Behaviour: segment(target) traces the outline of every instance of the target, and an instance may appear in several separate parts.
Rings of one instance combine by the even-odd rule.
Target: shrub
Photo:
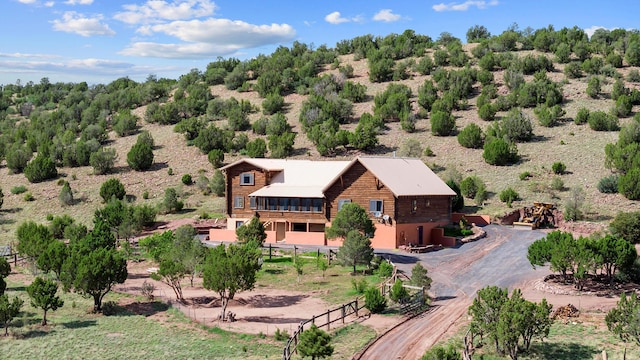
[[[261,117],[252,124],[252,131],[256,134],[261,135],[265,135],[266,133],[266,128],[269,120],[265,117]]]
[[[225,184],[224,177],[221,171],[220,170],[216,170],[211,180],[210,188],[213,193],[217,196],[219,197],[224,196],[225,192]]]
[[[466,148],[471,148],[475,149],[482,148],[484,141],[484,135],[482,130],[479,126],[474,123],[470,123],[458,134],[457,138],[460,145]]]
[[[519,195],[515,190],[510,187],[507,188],[500,192],[499,197],[500,201],[506,203],[508,207],[511,207],[513,201],[515,201],[519,199]]]
[[[494,106],[490,103],[486,103],[481,105],[478,109],[478,115],[482,120],[487,121],[493,121],[495,118],[497,108]]]
[[[165,189],[165,194],[163,200],[162,207],[163,205],[163,210],[167,213],[173,213],[181,211],[184,205],[184,203],[178,200],[178,195],[176,189],[172,188]]]
[[[586,90],[587,95],[594,99],[597,98],[601,90],[601,86],[599,78],[595,76],[593,76],[589,78],[588,83]]]
[[[616,101],[615,106],[615,110],[617,115],[621,117],[626,117],[630,115],[632,110],[633,105],[630,97],[626,95],[620,95]]]
[[[398,151],[399,156],[404,157],[412,157],[419,158],[423,152],[420,141],[415,138],[409,138],[403,142]]]
[[[282,110],[285,104],[284,99],[280,94],[276,93],[268,94],[265,99],[262,103],[263,113],[267,115],[274,114]]]
[[[379,266],[377,270],[377,272],[380,277],[387,278],[392,276],[393,272],[393,265],[386,261],[382,261]]]
[[[455,118],[450,114],[446,112],[442,111],[436,111],[431,113],[431,131],[433,135],[438,136],[448,136],[454,131],[455,127]]]
[[[566,77],[570,79],[574,79],[582,77],[583,75],[580,63],[578,62],[572,62],[567,64],[566,64],[564,68],[564,73]]]
[[[483,182],[479,177],[475,176],[469,176],[461,181],[460,186],[461,193],[468,198],[475,199],[476,196],[479,189],[484,186]]]
[[[366,278],[363,278],[359,281],[354,278],[353,277],[351,281],[353,290],[358,294],[363,294],[366,290],[368,286],[368,284]]]
[[[483,156],[484,159],[488,164],[500,166],[509,165],[517,162],[519,158],[517,153],[517,149],[514,143],[509,143],[499,138],[485,143],[484,147]]]
[[[276,330],[274,334],[274,337],[276,341],[285,341],[289,339],[290,337],[289,333],[285,330],[282,330],[282,331],[278,328],[276,328]]]
[[[98,175],[106,174],[113,169],[116,157],[116,153],[115,149],[109,149],[101,148],[95,152],[91,153],[89,163],[94,169],[94,173]]]
[[[620,177],[618,183],[618,191],[629,200],[640,200],[640,168],[633,168],[625,174]]]
[[[597,189],[602,193],[610,193],[608,194],[618,193],[618,190],[619,176],[615,174],[613,174],[608,176],[601,178],[597,185]]]
[[[189,174],[184,174],[181,179],[182,183],[186,185],[190,185],[193,184],[193,180],[191,175]]]
[[[209,180],[205,174],[204,173],[200,173],[197,180],[196,181],[196,187],[201,191],[203,195],[209,195],[211,191],[211,185]],[[216,172],[218,171],[217,169]]]
[[[109,202],[114,196],[117,200],[122,200],[126,194],[125,188],[123,184],[116,178],[111,178],[104,182],[101,186],[100,191],[100,195],[105,203]]]
[[[560,175],[564,174],[566,170],[566,166],[564,163],[560,162],[554,162],[552,165],[552,170],[555,174],[559,174]]]
[[[529,171],[526,171],[519,174],[519,179],[522,181],[526,180],[531,177],[531,175]]]
[[[69,183],[65,181],[65,182],[59,194],[59,199],[61,204],[64,205],[72,205],[74,202],[73,194]]]
[[[389,295],[391,299],[395,302],[403,304],[409,297],[409,294],[407,290],[403,287],[403,283],[400,279],[396,279],[396,280],[390,291]]]
[[[28,201],[28,202],[32,201],[36,200],[35,199],[31,192],[26,192],[23,197],[24,201]]]
[[[559,177],[557,177],[557,176],[553,178],[551,182],[551,189],[558,191],[560,191],[564,190],[564,184],[563,180]]]
[[[58,176],[58,173],[54,163],[49,156],[39,155],[30,162],[27,165],[24,169],[24,173],[28,180],[32,183],[36,183],[51,179],[52,179]]]
[[[630,82],[640,82],[640,71],[639,71],[636,69],[631,69],[627,75],[626,80]]]
[[[582,208],[584,204],[585,198],[585,191],[581,188],[574,188],[571,192],[565,203],[564,218],[568,221],[575,221],[583,219],[583,213]]]
[[[133,169],[137,171],[141,171],[148,170],[152,166],[154,158],[153,150],[148,144],[144,143],[135,143],[127,154],[127,164]]]
[[[122,110],[113,116],[113,123],[114,121],[113,129],[119,137],[122,137],[134,134],[137,130],[137,116],[133,115],[129,109],[124,109],[126,110]]]
[[[575,118],[574,119],[574,124],[579,125],[587,123],[588,119],[589,119],[590,111],[586,108],[580,108],[577,113]]]
[[[462,195],[460,187],[456,181],[452,179],[450,179],[446,181],[446,183],[456,194],[451,200],[452,204],[452,211],[461,211],[464,207],[464,198]]]
[[[27,165],[32,156],[32,151],[26,147],[18,144],[14,144],[6,151],[5,158],[7,166],[12,172],[16,174],[22,172]]]
[[[372,313],[379,313],[385,310],[387,304],[385,298],[376,287],[369,287],[365,292],[365,307]]]
[[[224,155],[224,151],[220,149],[212,149],[208,154],[208,160],[212,165],[216,169],[222,166],[225,157]]]
[[[533,127],[530,119],[527,115],[523,113],[521,109],[515,108],[508,112],[508,113],[500,122],[498,128],[498,137],[505,137],[511,141],[515,142],[520,141],[529,141],[533,136]]]
[[[246,152],[246,155],[252,158],[264,158],[267,151],[267,145],[264,140],[260,138],[256,138],[248,143],[245,148]]]
[[[148,145],[153,149],[155,145],[155,142],[152,136],[148,130],[142,130],[138,136],[136,143],[144,143]]]
[[[617,118],[602,111],[594,111],[589,113],[588,122],[591,129],[595,131],[617,131],[619,128],[619,123]]]
[[[145,200],[149,199],[149,193],[146,189],[142,194],[143,199],[145,199]]]
[[[18,185],[20,186],[16,186],[11,189],[11,193],[14,194],[21,194],[27,191],[27,188],[23,185]]]

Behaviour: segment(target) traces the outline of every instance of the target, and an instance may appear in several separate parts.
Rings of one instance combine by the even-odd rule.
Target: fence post
[[[298,246],[294,245],[294,261],[295,263],[295,259],[297,255],[297,247]]]
[[[318,247],[317,252],[317,258],[320,258],[320,250]]]
[[[355,312],[356,316],[359,316],[358,313],[359,308],[358,303],[358,298],[356,298],[355,303]]]
[[[17,253],[14,253],[14,266],[17,266]]]
[[[342,304],[341,312],[342,318],[342,322],[344,325],[345,321],[345,306],[346,305]]]
[[[315,325],[315,315],[313,315],[311,321],[312,325]]]
[[[331,310],[329,309],[327,312],[327,330],[330,330],[330,314]]]
[[[273,244],[269,243],[269,259],[271,262],[272,258],[272,245]]]

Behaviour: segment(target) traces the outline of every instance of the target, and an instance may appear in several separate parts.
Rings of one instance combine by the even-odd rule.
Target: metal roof
[[[412,158],[363,156],[350,161],[322,161],[248,158],[239,160],[222,168],[224,170],[244,162],[269,171],[279,171],[271,180],[271,184],[253,192],[250,196],[271,197],[302,197],[319,198],[324,197],[324,192],[344,173],[358,161],[385,185],[396,197],[403,196],[440,195],[452,197],[456,193],[419,159]]]

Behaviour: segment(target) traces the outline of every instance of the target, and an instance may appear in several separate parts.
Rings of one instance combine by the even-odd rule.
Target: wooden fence
[[[337,308],[331,309],[326,312],[319,315],[314,315],[311,319],[301,322],[296,331],[292,335],[287,342],[283,352],[283,360],[290,360],[293,353],[297,353],[297,347],[300,335],[305,330],[305,326],[309,329],[312,325],[316,325],[319,328],[326,326],[329,331],[331,327],[331,324],[340,321],[344,324],[345,318],[353,314],[359,317],[359,312],[364,306],[364,301],[357,298],[348,304],[344,304]]]

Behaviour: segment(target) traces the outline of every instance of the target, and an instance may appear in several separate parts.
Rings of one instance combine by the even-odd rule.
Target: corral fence
[[[14,266],[16,266],[18,262],[24,261],[26,259],[23,257],[19,257],[19,255],[17,252],[13,252],[12,249],[10,245],[5,245],[7,246],[0,246],[0,256],[4,257],[9,263],[13,262]]]
[[[319,247],[315,249],[307,247],[299,247],[295,245],[288,247],[283,247],[275,246],[270,243],[261,248],[262,252],[263,258],[270,260],[274,258],[281,257],[290,257],[294,258],[301,254],[315,253],[315,257],[307,256],[303,256],[306,258],[320,258],[321,256],[325,256],[329,263],[330,263],[337,258],[337,250],[331,249],[325,249],[321,250]]]
[[[315,325],[319,328],[326,327],[329,331],[332,324],[339,321],[343,324],[345,323],[345,318],[353,314],[359,317],[359,312],[364,306],[364,300],[357,298],[353,301],[330,310],[319,315],[314,315],[311,319],[301,322],[296,331],[292,335],[287,342],[283,352],[283,360],[291,360],[292,354],[297,353],[297,347],[300,335],[304,330],[309,328],[313,325]]]
[[[283,360],[290,360],[293,354],[297,352],[297,347],[300,335],[305,330],[305,326],[309,328],[314,324],[319,328],[326,326],[328,331],[333,323],[340,321],[344,324],[347,316],[354,314],[359,317],[359,311],[364,308],[365,302],[364,297],[358,297],[353,301],[319,315],[314,315],[311,319],[301,322],[297,329],[291,336],[287,342],[283,351]],[[413,290],[414,293],[405,303],[401,304],[400,312],[403,314],[415,313],[423,310],[427,304],[426,288],[413,286],[403,284],[403,287]],[[392,276],[377,286],[383,296],[386,296],[397,279],[401,277],[408,279],[406,275],[398,271],[397,266],[387,259],[386,261],[390,263],[393,267]],[[332,313],[338,313],[335,317]]]

